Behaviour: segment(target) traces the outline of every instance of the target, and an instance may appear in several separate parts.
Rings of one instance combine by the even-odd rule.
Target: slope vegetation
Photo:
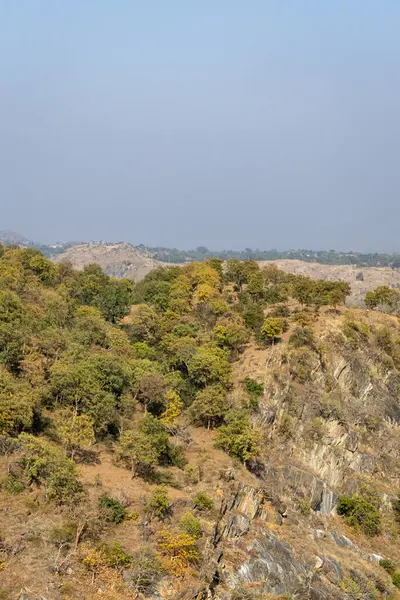
[[[76,272],[67,263],[53,264],[34,249],[0,248],[0,598],[27,600],[127,600],[240,600],[303,599],[372,600],[399,598],[400,574],[399,426],[400,328],[397,316],[342,307],[350,291],[348,283],[309,279],[281,271],[272,264],[261,270],[255,261],[229,261],[225,269],[219,260],[153,270],[140,283],[113,279],[91,264]],[[383,301],[395,307],[398,294],[384,289],[367,299],[371,306]]]

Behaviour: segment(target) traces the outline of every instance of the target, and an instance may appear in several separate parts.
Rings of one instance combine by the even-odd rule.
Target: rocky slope
[[[379,564],[385,558],[400,566],[399,527],[393,507],[400,484],[400,405],[398,399],[400,379],[400,326],[396,318],[356,309],[342,309],[340,313],[325,308],[318,316],[308,315],[313,334],[306,343],[294,343],[296,325],[292,323],[283,340],[268,349],[250,344],[236,363],[234,399],[241,395],[241,381],[249,376],[264,384],[264,393],[253,419],[263,438],[261,456],[246,469],[213,447],[213,432],[195,429],[186,430],[188,454],[192,468],[203,471],[201,481],[181,482],[174,494],[172,506],[172,524],[177,521],[190,504],[189,499],[198,488],[215,498],[215,509],[203,516],[205,534],[201,541],[202,567],[183,583],[166,576],[159,580],[143,595],[106,595],[112,600],[120,598],[146,598],[154,600],[284,600],[373,600],[400,597],[389,575]],[[81,467],[82,476],[89,486],[101,478],[103,491],[131,497],[131,505],[139,514],[148,485],[131,479],[126,470],[111,464],[106,449],[98,465]],[[352,527],[336,514],[338,496],[359,491],[364,484],[379,497],[381,528],[377,535],[367,535],[359,528]],[[110,535],[131,551],[151,537],[155,523],[140,521],[117,526]],[[20,525],[5,528],[4,546],[19,539],[26,546],[26,535],[41,523],[37,512],[7,507],[3,502],[1,508],[20,515]],[[25,589],[19,600],[56,600],[69,597],[57,583],[57,575],[46,573],[47,591],[41,594]],[[72,558],[63,576],[73,585],[84,585],[84,574]],[[81,587],[81,598],[102,598],[101,575],[92,595],[85,595]],[[129,568],[123,572],[124,580],[129,583],[131,575]]]

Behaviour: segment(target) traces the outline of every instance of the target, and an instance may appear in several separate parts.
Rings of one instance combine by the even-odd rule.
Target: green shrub
[[[127,512],[125,508],[122,503],[118,500],[107,495],[108,494],[103,494],[99,500],[99,506],[108,521],[116,523],[120,523],[124,521],[127,516]]]
[[[264,385],[259,383],[255,380],[248,377],[244,379],[243,384],[245,388],[251,395],[256,395],[254,396],[260,397],[264,395]]]
[[[126,576],[129,588],[133,589],[137,593],[145,593],[148,588],[163,574],[162,566],[159,558],[154,552],[148,549],[141,549],[133,554],[131,564]]]
[[[392,560],[388,559],[382,559],[379,561],[379,565],[386,571],[391,575],[393,575],[395,573],[396,569],[396,567]]]
[[[182,517],[180,521],[180,526],[183,531],[191,536],[196,540],[202,536],[203,532],[200,520],[195,517],[192,512],[186,512]]]
[[[56,545],[69,544],[73,542],[76,536],[76,526],[72,523],[66,523],[59,527],[56,527],[51,530],[49,536],[50,540]]]
[[[157,486],[153,491],[148,501],[147,505],[152,514],[162,520],[167,514],[170,508],[171,501],[168,495],[167,490],[164,486]]]
[[[301,327],[296,327],[292,333],[289,338],[289,344],[295,348],[299,348],[303,346],[306,346],[312,349],[315,349],[315,342],[313,330],[309,328]]]
[[[246,464],[248,460],[255,458],[259,450],[259,441],[260,437],[258,431],[253,428],[251,424],[248,412],[245,410],[234,410],[226,415],[226,425],[219,427],[215,442],[216,447],[221,448],[231,455],[238,459],[243,463]]]
[[[342,495],[338,498],[337,511],[339,515],[343,516],[348,524],[361,530],[367,535],[371,536],[378,535],[380,531],[381,519],[379,508],[376,504],[374,496],[364,491],[364,495],[359,495],[355,494],[351,496]]]
[[[21,493],[27,488],[23,480],[13,475],[8,475],[3,481],[1,485],[2,489],[8,493],[12,495],[16,495]]]
[[[107,566],[114,568],[124,568],[130,566],[132,561],[132,557],[126,553],[123,547],[119,541],[115,541],[108,544],[102,545],[101,550],[105,560]]]
[[[24,476],[29,484],[43,485],[46,499],[49,501],[53,500],[60,504],[75,501],[82,493],[83,489],[78,479],[76,467],[72,460],[65,458],[60,449],[53,446],[44,441],[29,434],[22,433],[19,438],[22,443],[24,453],[21,459],[21,463],[24,469]]]
[[[199,491],[193,499],[193,507],[196,508],[201,511],[207,511],[212,510],[214,504],[212,499],[206,494]]]
[[[393,572],[392,579],[393,584],[396,588],[400,589],[400,570]]]

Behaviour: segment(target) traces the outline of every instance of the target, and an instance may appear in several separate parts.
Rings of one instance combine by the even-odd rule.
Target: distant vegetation
[[[361,267],[390,267],[395,269],[400,268],[400,254],[396,253],[389,254],[381,253],[362,253],[353,251],[319,250],[296,249],[281,251],[275,249],[265,250],[245,248],[244,250],[224,250],[218,251],[210,250],[203,245],[191,250],[181,250],[176,248],[152,247],[141,244],[133,247],[149,255],[155,260],[168,263],[179,264],[195,261],[202,262],[211,258],[217,258],[223,260],[234,258],[242,261],[247,260],[266,260],[271,261],[275,260],[292,259],[329,265],[353,265]],[[72,242],[47,245],[34,242],[16,233],[8,231],[0,231],[0,242],[9,245],[16,244],[37,249],[48,258],[61,254],[75,245],[86,243],[84,242]]]
[[[230,250],[212,251],[202,246],[195,249],[186,251],[173,248],[139,246],[136,248],[146,250],[156,260],[173,263],[180,263],[188,261],[202,261],[208,258],[215,257],[225,260],[232,258],[240,260],[270,260],[295,259],[307,262],[315,262],[330,265],[353,265],[363,267],[385,267],[400,268],[400,254],[391,254],[348,252],[344,252],[332,250],[323,250],[319,251],[302,249],[282,251],[274,250],[255,250],[248,248],[238,251]]]

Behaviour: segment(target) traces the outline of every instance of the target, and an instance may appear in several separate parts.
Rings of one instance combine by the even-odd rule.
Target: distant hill
[[[123,277],[127,277],[139,280],[152,270],[164,263],[154,260],[146,250],[133,247],[130,243],[89,243],[75,246],[69,248],[65,251],[53,257],[54,262],[66,261],[70,261],[76,269],[81,269],[86,265],[92,263],[99,264],[108,275],[119,278]]]
[[[16,232],[9,230],[2,230],[0,233],[0,242],[7,245],[12,245],[12,244],[24,246],[35,246],[36,244],[22,235]]]

